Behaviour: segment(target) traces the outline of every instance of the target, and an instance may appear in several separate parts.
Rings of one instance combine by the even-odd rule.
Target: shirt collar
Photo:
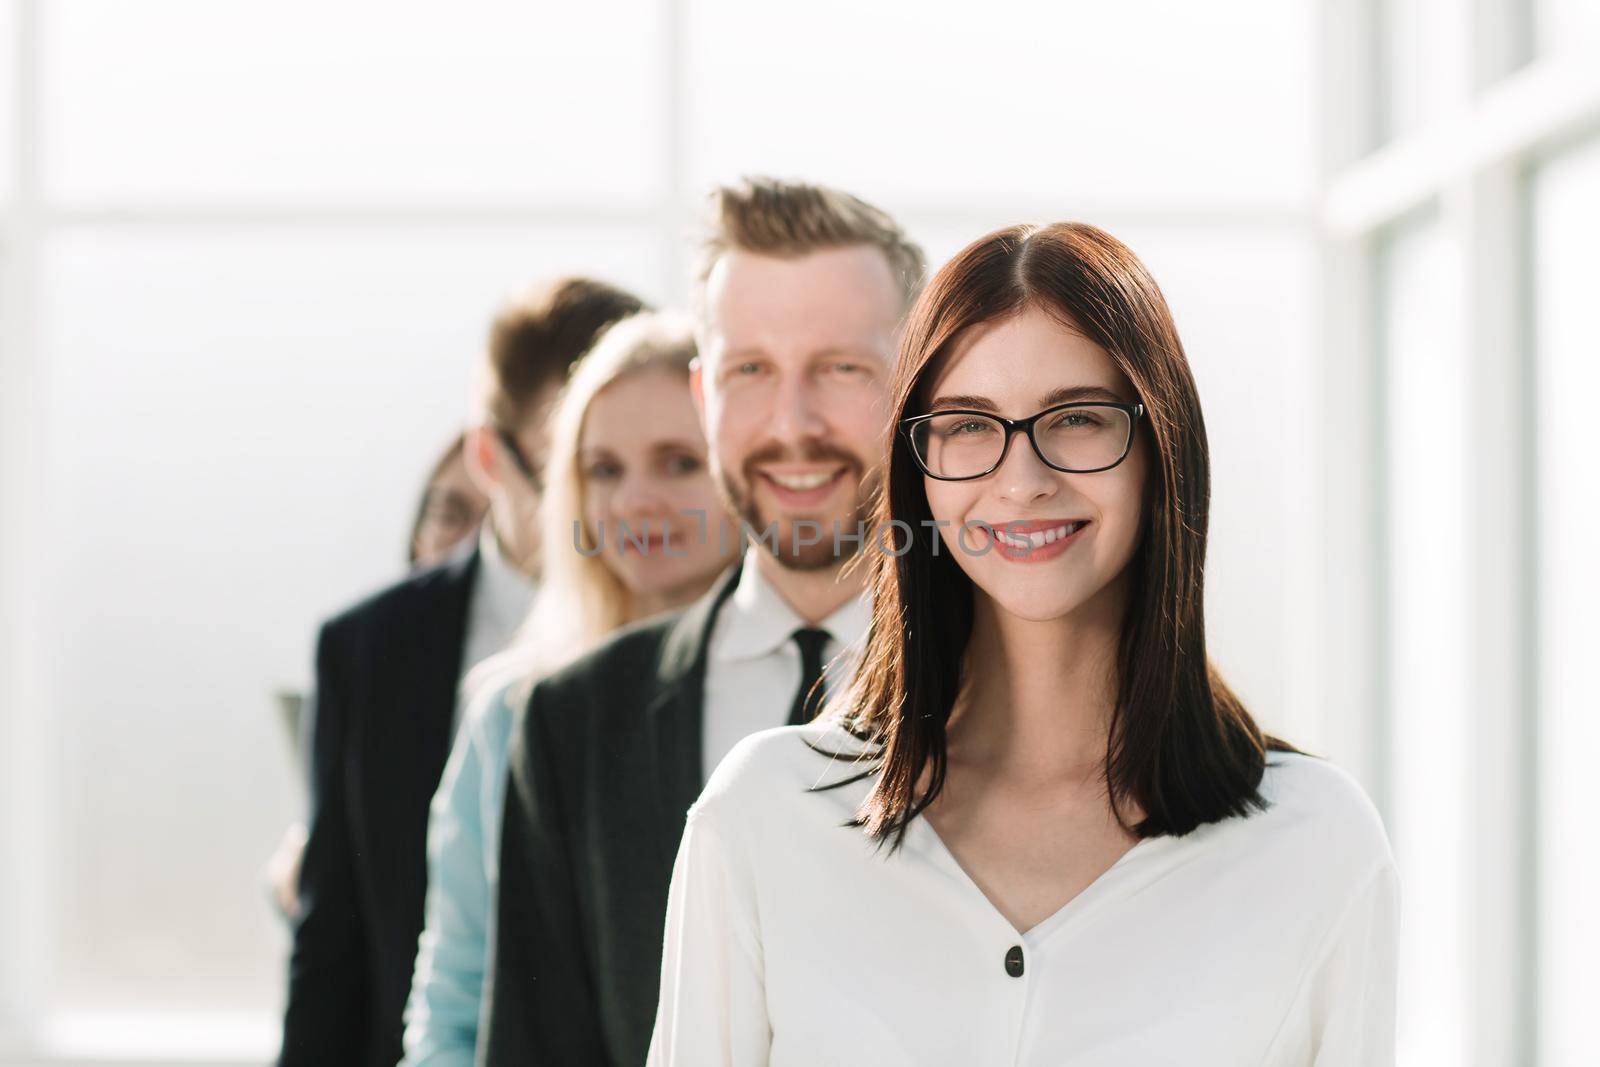
[[[717,638],[711,651],[712,658],[720,662],[754,659],[769,654],[790,640],[795,629],[810,625],[796,613],[764,576],[754,555],[762,549],[753,545],[747,547],[738,583],[718,619]],[[864,638],[870,621],[871,597],[869,591],[848,599],[819,625],[831,634],[833,641],[846,646],[854,645]]]
[[[536,584],[505,558],[488,521],[482,524],[478,538],[479,570],[474,598],[478,607],[499,624],[514,629],[528,612],[536,590]]]

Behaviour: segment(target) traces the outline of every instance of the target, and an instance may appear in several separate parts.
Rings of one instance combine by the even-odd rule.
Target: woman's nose
[[[666,510],[664,494],[656,479],[645,475],[633,475],[624,478],[612,496],[612,509],[621,517],[659,514]]]
[[[1012,434],[1005,457],[992,476],[1001,498],[1014,503],[1029,503],[1052,496],[1058,487],[1057,472],[1042,462],[1025,434]]]

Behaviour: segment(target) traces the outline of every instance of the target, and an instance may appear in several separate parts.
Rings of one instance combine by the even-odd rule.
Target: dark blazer
[[[492,1067],[535,1064],[640,1066],[645,1061],[657,1004],[667,895],[687,810],[703,788],[702,717],[707,644],[716,615],[738,581],[737,562],[705,596],[680,613],[625,627],[595,651],[536,684],[519,728],[513,734],[502,832],[495,953],[484,1061]]]
[[[280,1067],[393,1067],[402,1055],[402,1017],[424,914],[427,813],[450,749],[469,603],[479,563],[477,552],[402,580],[323,624],[318,641],[310,736],[311,802],[308,839],[301,872]]]

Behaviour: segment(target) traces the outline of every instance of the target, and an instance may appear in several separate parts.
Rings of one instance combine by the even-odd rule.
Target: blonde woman
[[[406,1064],[412,1067],[473,1064],[488,951],[508,742],[517,709],[526,701],[533,678],[558,666],[626,623],[686,604],[702,594],[732,559],[737,547],[714,535],[726,517],[707,467],[706,445],[689,393],[689,366],[696,353],[689,324],[665,313],[642,313],[614,325],[574,369],[554,411],[540,520],[544,556],[541,589],[512,649],[482,664],[465,683],[470,694],[454,748],[433,804],[429,830],[429,889],[405,1032]]]

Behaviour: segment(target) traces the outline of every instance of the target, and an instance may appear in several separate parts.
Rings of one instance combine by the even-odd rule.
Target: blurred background
[[[720,0],[417,4],[239,0],[0,0],[0,1063],[261,1065],[275,1055],[289,934],[267,900],[262,864],[304,805],[303,781],[277,693],[306,688],[317,620],[401,573],[412,511],[429,461],[469,414],[471,379],[492,309],[513,287],[559,270],[593,273],[667,303],[687,296],[687,232],[708,183],[757,172],[836,183],[887,207],[939,261],[1001,223],[1076,218],[1109,228],[1143,256],[1168,294],[1202,389],[1215,474],[1207,596],[1212,654],[1268,727],[1356,772],[1386,817],[1405,881],[1401,1064],[1578,1066],[1600,1064],[1600,910],[1600,704],[1591,687],[1600,489],[1592,406],[1600,386],[1600,4],[1592,0],[1180,0],[772,5]]]

